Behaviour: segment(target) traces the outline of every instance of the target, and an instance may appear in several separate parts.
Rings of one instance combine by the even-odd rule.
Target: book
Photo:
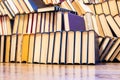
[[[64,1],[60,4],[61,9],[62,8],[66,8],[64,9],[72,10],[72,9],[66,0]]]
[[[26,34],[27,32],[27,28],[29,19],[29,15],[27,14],[25,14],[24,17],[24,21],[23,28],[23,32],[21,33]]]
[[[83,17],[77,15],[67,12],[65,12],[64,15],[64,30],[69,31],[69,30],[76,31],[78,30],[83,31],[85,30],[85,23]]]
[[[95,11],[94,4],[88,4],[87,6],[89,7],[93,14],[95,14]]]
[[[10,18],[7,16],[6,17],[6,25],[7,31],[7,35],[11,35],[12,31],[12,26]]]
[[[18,38],[16,34],[11,36],[12,37],[11,42],[11,48],[10,52],[11,50],[10,54],[11,52],[10,57],[10,62],[15,62],[16,60],[16,56],[17,44],[17,38]]]
[[[33,62],[38,63],[40,63],[41,50],[42,41],[41,43],[42,39],[41,36],[42,38],[42,34],[38,33],[35,35],[35,45],[34,56],[33,60],[34,58]]]
[[[0,10],[2,15],[6,15],[5,11],[0,2]]]
[[[108,44],[106,48],[103,52],[100,57],[100,61],[103,62],[105,61],[105,58],[111,48],[114,44],[114,43],[116,40],[116,38],[112,38]]]
[[[101,3],[98,3],[94,5],[96,14],[102,14],[103,13],[103,9]]]
[[[81,63],[81,54],[82,56],[81,52],[82,42],[81,43],[82,38],[81,33],[80,31],[76,31],[75,34],[75,54],[74,63],[82,64]]]
[[[30,11],[31,12],[33,13],[33,11],[34,13],[37,8],[35,4],[32,0],[24,0],[24,1],[26,5]]]
[[[25,0],[18,0],[22,8],[25,12],[26,13],[30,13],[30,11],[24,1]]]
[[[118,46],[114,52],[112,56],[111,56],[109,61],[112,61],[110,62],[114,61],[114,60],[119,53],[120,51],[120,46]]]
[[[30,13],[29,16],[27,28],[27,33],[30,34],[32,30],[33,18],[33,13]]]
[[[23,35],[22,48],[22,52],[21,50],[22,53],[21,58],[21,62],[26,63],[28,62],[28,57],[29,53],[28,55],[29,51],[28,53],[29,49],[29,41],[30,35],[29,34],[25,34]]]
[[[108,2],[111,15],[114,16],[118,14],[118,10],[116,1],[114,0],[109,0]]]
[[[120,27],[120,21],[119,23],[120,17],[119,15],[117,15],[113,17],[117,25]]]
[[[23,35],[22,34],[18,34],[17,37],[16,44],[17,42],[16,49],[16,62],[19,62],[20,64],[21,60],[22,51],[22,47]]]
[[[47,63],[47,59],[48,49],[49,37],[49,33],[43,33],[42,36],[41,40],[42,39],[41,43],[42,41],[41,46],[41,50],[40,63]],[[58,49],[58,46],[57,47]]]
[[[38,13],[34,13],[33,16],[33,17],[32,30],[31,29],[32,32],[30,33],[34,33],[32,34],[36,33],[36,29],[37,21]]]
[[[19,18],[18,26],[17,30],[18,28],[17,34],[22,34],[23,32],[24,20],[24,15],[20,15]]]
[[[53,59],[52,63],[55,63],[59,64],[60,63],[60,59],[61,47],[61,42],[62,38],[60,37],[62,37],[62,33],[61,32],[57,32],[55,33],[55,37],[54,48]]]
[[[6,42],[5,40],[6,45],[3,45],[6,47],[5,51],[6,49],[5,54],[5,62],[7,62],[7,64],[10,60],[10,54],[11,42],[11,35],[7,35],[6,38]]]
[[[110,26],[111,30],[114,32],[117,37],[120,37],[120,28],[116,23],[111,15],[107,15],[109,16],[106,16],[107,21]]]
[[[51,32],[49,31],[50,19],[50,13],[48,12],[46,12],[45,22],[44,25],[45,23],[44,30],[45,28],[44,32]]]
[[[46,13],[42,13],[42,18],[41,27],[41,31],[39,32],[43,33],[44,32],[45,22]]]
[[[49,37],[49,44],[47,45],[49,45],[48,49],[47,62],[48,63],[52,63],[53,57],[54,48],[55,38],[55,33],[54,32],[50,32]]]
[[[103,29],[104,34],[106,35],[104,36],[108,36],[113,37],[113,35],[108,24],[104,14],[100,14],[102,15],[99,15],[99,19]]]
[[[61,47],[60,60],[60,64],[65,64],[65,63],[66,59],[65,61],[66,57],[67,45],[67,32],[65,31],[63,31],[62,34]]]
[[[118,0],[116,2],[118,9],[119,13],[120,11],[120,1]]]
[[[29,49],[28,62],[29,63],[33,63],[34,56],[34,52],[36,48],[35,47],[35,34],[30,34]]]
[[[42,17],[42,13],[38,13],[38,14],[37,18],[38,16],[37,20],[36,29],[36,33],[40,32],[41,30],[41,25]]]
[[[120,61],[120,51],[116,57],[117,60]]]
[[[67,36],[67,47],[66,51],[67,49],[66,56],[66,62],[65,60],[66,64],[74,64],[74,53],[75,49],[74,51],[75,44],[74,40],[75,41],[74,37],[75,39],[75,35],[74,31],[68,31]]]
[[[114,44],[108,52],[105,58],[105,61],[109,61],[111,56],[114,54],[115,49],[119,46],[120,42],[120,41],[119,37],[115,42]]]
[[[110,13],[108,2],[107,1],[102,3],[101,2],[102,6],[103,12],[105,15],[109,15]]]
[[[82,57],[81,64],[87,64],[88,62],[88,57],[87,59],[88,55],[88,33],[89,32],[85,31],[83,32],[82,33]]]

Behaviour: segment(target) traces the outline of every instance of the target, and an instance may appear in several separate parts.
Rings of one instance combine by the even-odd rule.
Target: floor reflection
[[[92,65],[47,65],[41,64],[43,65],[39,64],[21,64],[5,63],[0,63],[0,80],[100,80],[102,79],[107,80],[108,77],[109,79],[110,80],[117,80],[117,79],[119,80],[120,78],[118,75],[120,75],[120,68],[116,67],[116,70],[115,68],[112,68],[116,66],[112,65],[100,65],[96,66]]]

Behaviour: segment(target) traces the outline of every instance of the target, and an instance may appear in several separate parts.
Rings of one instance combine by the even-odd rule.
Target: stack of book
[[[41,0],[2,0],[4,1],[0,2],[2,4],[4,4],[0,10],[3,10],[2,14],[3,14],[2,18],[1,19],[7,18],[5,19],[7,21],[1,21],[3,25],[2,24],[1,35],[1,47],[0,45],[1,51],[0,56],[1,62],[17,62],[36,63],[55,64],[53,63],[62,64],[95,64],[99,62],[98,45],[98,37],[97,33],[93,30],[87,30],[86,32],[86,27],[84,17],[82,16],[78,16],[74,11],[67,9],[62,8],[58,6],[45,5],[43,1]],[[14,19],[14,25],[10,24],[10,19]],[[6,30],[7,31],[8,31],[12,34],[7,34]],[[7,14],[6,11],[10,11]],[[9,14],[13,15],[11,17]],[[43,6],[39,6],[37,5],[42,5]],[[8,15],[6,18],[5,15]],[[50,6],[48,7],[45,6]]]

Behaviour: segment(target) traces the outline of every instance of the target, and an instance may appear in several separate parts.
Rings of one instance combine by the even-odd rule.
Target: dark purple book
[[[75,14],[69,12],[65,12],[64,15],[64,23],[65,21],[64,26],[64,30],[69,31],[69,30],[74,31],[85,31],[85,23],[84,18]]]

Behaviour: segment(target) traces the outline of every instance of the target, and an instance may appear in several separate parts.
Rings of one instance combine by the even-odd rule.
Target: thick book
[[[69,30],[74,31],[84,31],[85,29],[85,22],[83,18],[83,17],[67,12],[64,12],[64,30],[69,31]]]

